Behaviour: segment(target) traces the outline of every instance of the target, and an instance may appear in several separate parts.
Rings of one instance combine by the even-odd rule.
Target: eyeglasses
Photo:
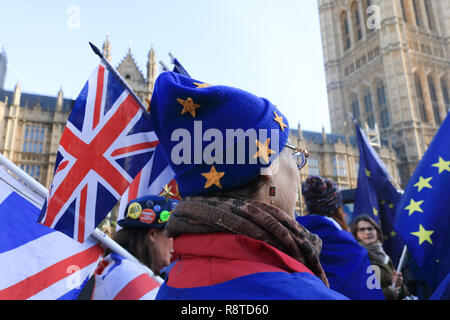
[[[301,149],[303,148],[293,146],[289,144],[287,144],[284,146],[294,151],[293,155],[294,161],[295,159],[298,170],[300,170],[306,165],[308,157],[309,157],[309,152],[305,149]]]
[[[365,228],[359,228],[358,227],[357,232],[361,232],[362,233],[366,231],[371,232],[375,230],[373,227],[369,227]]]

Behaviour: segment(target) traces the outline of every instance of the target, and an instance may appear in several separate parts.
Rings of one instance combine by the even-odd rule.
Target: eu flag
[[[403,196],[397,208],[397,217],[394,228],[405,241],[409,251],[422,271],[425,278],[429,285],[431,290],[435,290],[448,274],[450,269],[450,195],[449,191],[450,177],[450,117],[448,116],[437,133],[408,183]]]
[[[358,177],[358,181],[355,199],[353,218],[363,214],[368,215],[378,222],[382,229],[384,237],[384,249],[391,258],[395,265],[397,264],[401,254],[403,246],[402,240],[395,232],[393,227],[395,219],[395,208],[401,197],[400,193],[396,189],[391,182],[390,175],[385,166],[361,129],[357,123],[355,123],[356,133],[360,154],[360,159]]]

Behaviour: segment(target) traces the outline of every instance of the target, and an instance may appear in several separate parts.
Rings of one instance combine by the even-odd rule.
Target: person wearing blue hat
[[[319,261],[321,240],[297,223],[294,218],[294,211],[299,185],[299,171],[306,163],[308,152],[288,142],[289,126],[287,119],[277,107],[268,100],[233,87],[208,84],[173,72],[164,72],[157,78],[151,100],[151,121],[160,142],[160,147],[175,176],[180,194],[183,199],[177,206],[166,227],[167,235],[174,238],[173,265],[158,293],[157,299],[215,299],[348,299],[329,288],[327,279]]]
[[[332,289],[341,293],[353,300],[384,300],[384,296],[380,286],[372,283],[373,272],[368,269],[371,265],[367,251],[355,240],[346,223],[341,192],[333,181],[316,176],[309,176],[302,184],[302,193],[304,197],[308,215],[296,217],[297,222],[322,239],[322,249],[319,257]]]
[[[140,261],[142,265],[133,262],[110,250],[105,253],[106,257],[101,261],[95,273],[95,289],[92,296],[93,300],[151,300],[155,298],[160,285],[156,279],[150,276],[149,268],[155,275],[160,275],[161,270],[169,265],[173,249],[173,240],[167,237],[164,232],[168,221],[176,206],[179,201],[157,196],[149,195],[130,201],[125,210],[124,219],[117,221],[121,228],[114,237],[115,241]]]

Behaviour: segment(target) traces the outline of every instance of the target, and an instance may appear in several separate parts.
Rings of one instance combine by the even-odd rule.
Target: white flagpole
[[[97,228],[96,228],[91,236],[92,237],[107,248],[129,260],[140,264],[146,268],[149,275],[157,281],[157,282],[161,284],[165,281],[160,277],[155,275],[151,269],[144,265],[135,257],[103,232]],[[30,176],[11,161],[0,153],[0,165],[2,165],[19,179],[21,180],[37,194],[43,198],[46,199],[48,195],[48,190],[42,185],[37,181]]]

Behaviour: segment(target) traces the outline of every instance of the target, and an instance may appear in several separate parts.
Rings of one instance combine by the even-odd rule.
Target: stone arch
[[[448,77],[444,75],[445,76],[440,77],[440,80],[439,80],[442,98],[445,106],[445,111],[448,113],[450,110],[450,95],[449,88]]]

